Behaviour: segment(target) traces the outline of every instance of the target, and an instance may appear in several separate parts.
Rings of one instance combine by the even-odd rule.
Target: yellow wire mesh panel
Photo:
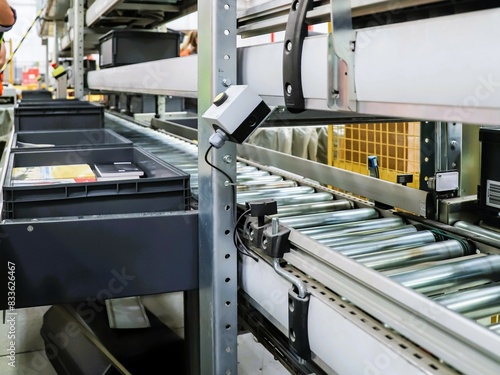
[[[420,157],[420,122],[399,122],[395,123],[379,123],[361,124],[333,125],[330,131],[330,139],[329,165],[362,174],[369,175],[367,163],[369,156],[377,156],[378,160],[380,178],[395,183],[398,174],[413,174],[413,183],[407,185],[419,189]]]

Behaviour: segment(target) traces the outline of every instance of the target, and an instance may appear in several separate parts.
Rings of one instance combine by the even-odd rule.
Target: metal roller
[[[370,243],[351,244],[338,246],[333,246],[332,249],[350,257],[358,255],[378,252],[390,249],[397,249],[395,248],[403,249],[420,246],[434,242],[435,242],[435,237],[432,232],[425,230],[413,234]]]
[[[260,200],[264,198],[274,198],[274,197],[291,195],[300,194],[307,194],[314,193],[314,188],[307,186],[297,186],[299,187],[286,188],[282,188],[262,190],[256,190],[250,191],[238,192],[237,199],[238,203],[243,203],[247,201],[256,200]]]
[[[494,285],[470,290],[454,292],[446,295],[434,298],[434,300],[452,310],[462,314],[472,319],[480,319],[496,315],[500,313],[500,285]]]
[[[417,227],[410,225],[405,226],[389,230],[385,230],[374,233],[367,234],[363,233],[361,234],[355,233],[337,237],[320,239],[317,241],[327,246],[333,247],[357,243],[357,244],[374,241],[389,239],[398,237],[418,232],[417,231]]]
[[[237,180],[240,181],[246,180],[250,180],[257,177],[270,176],[270,173],[266,171],[260,170],[257,171],[244,173],[237,173]]]
[[[338,200],[334,201],[331,201],[315,203],[308,203],[278,207],[278,214],[270,215],[270,217],[285,217],[299,215],[304,215],[312,213],[327,212],[343,210],[352,209],[353,207],[350,201],[346,200]]]
[[[500,334],[500,323],[496,323],[498,324],[495,324],[488,326],[488,330],[489,329],[494,332],[498,334]]]
[[[283,176],[273,175],[259,176],[255,176],[251,178],[245,178],[245,177],[244,173],[243,175],[238,175],[237,178],[239,185],[244,186],[249,186],[268,183],[275,182],[283,181]],[[241,176],[242,178],[239,177]]]
[[[274,181],[276,182],[270,181],[269,182],[263,181],[264,182],[258,181],[248,181],[242,182],[237,184],[238,191],[258,190],[271,189],[291,187],[296,187],[297,183],[292,180],[286,180],[282,181]]]
[[[466,255],[466,250],[460,242],[455,240],[449,240],[404,250],[389,250],[374,254],[358,256],[354,258],[359,262],[370,268],[377,270],[385,270],[395,268],[405,267],[420,263],[447,259],[454,258]]]
[[[189,169],[196,170],[197,172],[198,168],[197,165],[194,164],[189,162],[179,162],[177,163],[171,163],[176,167],[180,169]]]
[[[274,198],[278,206],[282,206],[300,204],[318,202],[324,202],[333,200],[334,198],[333,194],[324,192],[320,192],[318,193],[302,194],[287,196],[289,195],[283,196],[278,196]]]
[[[237,181],[254,181],[258,180],[262,182],[263,181],[280,181],[284,178],[280,176],[273,176],[269,175],[269,172],[264,171],[260,171],[244,172],[240,173],[237,169],[237,173],[236,177]],[[192,177],[198,178],[198,163],[196,160],[191,162],[187,161],[176,163],[175,165],[176,167],[185,171],[189,171]]]
[[[385,218],[337,224],[315,227],[300,230],[300,232],[313,238],[318,240],[318,239],[342,236],[351,233],[359,233],[363,232],[368,233],[374,233],[383,230],[400,227],[405,225],[404,221],[400,218],[393,217],[395,218]]]
[[[266,176],[261,176],[249,178],[240,180],[239,184],[242,185],[257,185],[260,183],[275,182],[284,181],[283,177],[282,176],[274,175],[268,175]],[[245,174],[239,174],[241,175],[237,175],[237,180],[238,180],[240,176],[245,178]]]
[[[142,147],[146,148],[151,152],[160,157],[163,159],[173,161],[180,162],[180,161],[192,163],[197,163],[197,160],[190,155],[189,155],[185,153],[177,153],[170,150],[166,150],[160,147],[158,147],[158,151],[155,151],[149,147],[141,146]]]
[[[191,155],[183,152],[177,153],[171,150],[166,150],[162,148],[160,145],[158,152],[155,152],[156,155],[161,155],[163,158],[174,161],[177,160],[188,161],[192,163],[197,163],[197,160]]]
[[[374,208],[359,208],[361,209],[356,209],[341,211],[330,213],[323,213],[299,216],[284,218],[280,220],[281,223],[293,228],[303,228],[311,226],[325,225],[337,223],[351,222],[355,221],[373,219],[380,217],[378,213]]]
[[[198,165],[196,161],[187,158],[179,159],[172,159],[165,157],[164,157],[160,154],[155,154],[159,157],[169,163],[176,166],[178,168],[187,167],[192,168],[197,170],[198,169]]]
[[[492,239],[498,241],[500,241],[500,233],[490,230],[484,228],[476,225],[470,224],[466,222],[462,221],[457,221],[453,226],[464,230],[470,233],[474,234],[478,234]]]
[[[431,266],[425,269],[405,272],[389,276],[393,280],[422,293],[429,294],[441,292],[445,291],[450,288],[459,286],[463,288],[470,286],[484,284],[500,280],[500,255],[491,255],[470,259],[466,259],[446,264]]]
[[[185,167],[183,168],[178,168],[181,169],[187,173],[189,173],[193,178],[193,175],[195,175],[197,179],[198,173],[198,169],[196,168],[189,167]]]
[[[259,170],[255,167],[246,165],[240,165],[242,166],[237,166],[238,173],[246,173],[258,171]]]
[[[310,237],[315,239],[319,242],[324,243],[329,242],[329,240],[332,240],[331,245],[335,244],[335,239],[342,237],[346,239],[346,240],[350,239],[354,240],[366,236],[374,235],[401,228],[405,227],[406,225],[393,226],[395,227],[374,229],[360,230],[355,230],[354,228],[338,229],[337,231],[333,232],[320,233],[313,235],[309,235]],[[345,242],[349,244],[349,241]]]
[[[153,144],[141,146],[144,147],[148,147],[148,150],[151,150],[157,152],[163,152],[168,151],[168,156],[174,159],[177,158],[185,158],[190,157],[188,158],[193,159],[192,155],[188,153],[187,154],[184,150],[180,150],[176,148],[174,148],[166,149],[164,144],[158,143]]]

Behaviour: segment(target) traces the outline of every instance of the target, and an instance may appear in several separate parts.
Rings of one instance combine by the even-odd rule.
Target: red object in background
[[[22,75],[22,85],[35,84],[37,83],[37,78],[39,75],[39,69],[37,68],[29,68],[29,69],[23,72]]]
[[[0,74],[0,96],[3,95],[3,85],[4,75],[2,71]]]

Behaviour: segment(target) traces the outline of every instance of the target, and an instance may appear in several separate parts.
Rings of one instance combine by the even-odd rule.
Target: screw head
[[[32,225],[28,225],[27,227],[27,231],[30,232],[31,232],[35,229],[34,228]]]
[[[233,159],[232,160],[232,156],[230,155],[226,155],[223,157],[223,161],[227,164],[231,164]]]
[[[264,238],[262,241],[262,245],[263,249],[266,249],[267,247],[268,242],[267,238]]]

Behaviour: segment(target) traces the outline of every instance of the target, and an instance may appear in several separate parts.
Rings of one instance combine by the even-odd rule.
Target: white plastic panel
[[[238,74],[239,84],[247,84],[263,96],[267,103],[273,105],[284,105],[282,79],[283,41],[255,46],[238,48]],[[326,35],[321,35],[308,38],[304,41],[302,60],[302,85],[307,108],[328,109],[326,102],[328,87],[328,69],[327,58],[328,39]]]
[[[374,374],[397,375],[426,374],[419,367],[409,361],[395,349],[389,345],[384,344],[376,335],[372,335],[322,301],[312,296],[310,301],[308,322],[309,340],[312,352],[325,364],[337,374]],[[272,319],[282,331],[287,329],[288,323],[288,289],[292,286],[275,273],[274,269],[263,261],[256,262],[244,256],[240,285],[243,289],[259,306],[267,315],[271,315]],[[445,369],[443,373],[450,374]],[[442,374],[437,371],[433,374]]]
[[[196,55],[160,60],[92,71],[88,73],[88,84],[89,88],[96,90],[150,94],[157,95],[166,95],[190,97],[197,97],[198,94],[197,89],[197,64],[198,60]]]
[[[394,110],[399,115],[406,112],[408,116],[423,116],[427,119],[449,120],[468,123],[498,124],[500,111],[500,51],[494,47],[500,31],[500,9],[488,10],[361,30],[357,32],[355,59],[355,78],[357,97],[360,102],[372,102],[363,108],[367,111],[385,112]],[[398,111],[397,105],[402,105]]]

